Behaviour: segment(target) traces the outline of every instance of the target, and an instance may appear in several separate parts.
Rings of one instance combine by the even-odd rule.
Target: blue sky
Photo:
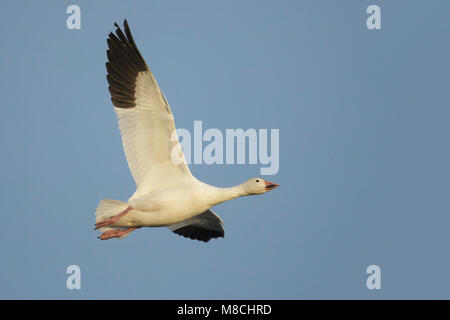
[[[450,92],[449,1],[194,1],[94,1],[1,2],[2,50],[0,54],[0,91],[2,96],[0,190],[1,233],[0,298],[59,299],[217,299],[221,298],[290,299],[317,298],[449,298],[450,272],[450,150],[449,146]],[[276,176],[265,177],[280,184],[280,188],[263,196],[241,198],[214,208],[225,222],[225,238],[204,243],[183,239],[164,228],[139,230],[123,240],[99,241],[93,228],[95,207],[101,198],[127,200],[135,187],[126,162],[105,79],[106,36],[127,17],[136,41],[170,103],[178,127],[192,130],[194,120],[202,120],[204,128],[275,128],[280,130],[280,170]],[[232,186],[259,174],[259,165],[202,165],[191,165],[191,170],[198,179],[219,186]],[[366,29],[366,7],[372,4],[380,5],[382,30]],[[66,8],[73,3],[81,7],[81,30],[66,29]],[[81,290],[66,289],[66,267],[73,264],[81,266]],[[366,267],[373,264],[381,266],[381,290],[366,289]]]

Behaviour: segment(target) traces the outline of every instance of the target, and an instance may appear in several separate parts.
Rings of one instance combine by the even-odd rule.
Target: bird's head
[[[278,184],[256,177],[258,178],[252,178],[248,180],[242,184],[242,188],[249,194],[263,194],[280,186]]]

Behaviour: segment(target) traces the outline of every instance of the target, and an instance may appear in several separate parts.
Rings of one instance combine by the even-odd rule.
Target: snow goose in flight
[[[100,239],[123,238],[140,227],[167,227],[176,234],[189,238],[206,242],[213,238],[224,237],[223,221],[210,208],[223,202],[242,196],[263,194],[279,186],[260,178],[252,178],[237,186],[226,188],[215,187],[199,181],[192,175],[186,162],[177,137],[173,115],[165,97],[135,44],[128,23],[124,20],[124,33],[117,24],[115,34],[109,33],[106,68],[109,90],[121,133],[123,146],[129,167],[137,186],[137,190],[126,202],[106,199],[101,200],[96,210],[96,223],[95,228],[101,231]]]

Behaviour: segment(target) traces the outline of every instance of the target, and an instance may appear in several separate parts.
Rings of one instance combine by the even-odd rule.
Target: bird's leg
[[[102,240],[107,240],[113,238],[117,238],[121,237],[134,230],[139,228],[141,227],[130,227],[132,228],[124,229],[117,229],[109,230],[101,234],[98,238]]]
[[[109,218],[101,221],[97,222],[95,226],[95,230],[100,228],[109,226],[113,224],[130,211],[134,209],[131,205],[129,207],[120,213]]]

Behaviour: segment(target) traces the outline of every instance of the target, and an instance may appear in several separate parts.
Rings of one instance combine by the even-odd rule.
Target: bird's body
[[[215,187],[200,181],[191,174],[177,137],[173,115],[165,97],[135,44],[127,23],[125,19],[124,26],[125,35],[117,25],[116,35],[110,33],[108,41],[107,65],[109,89],[118,121],[125,153],[129,167],[137,186],[137,190],[126,203],[118,200],[101,200],[96,212],[96,228],[103,232],[100,239],[122,238],[138,228],[145,227],[169,227],[173,232],[192,239],[208,241],[212,238],[224,237],[223,221],[209,209],[218,204],[241,196],[264,193],[279,186],[259,178],[253,178],[235,187],[225,188]]]
[[[144,227],[169,226],[193,217],[206,211],[215,205],[234,198],[244,194],[243,191],[236,187],[228,188],[219,188],[204,183],[194,178],[193,180],[173,187],[168,189],[155,190],[139,197],[131,198],[127,201],[134,209],[118,221],[114,226],[123,227],[130,227],[135,226]]]

